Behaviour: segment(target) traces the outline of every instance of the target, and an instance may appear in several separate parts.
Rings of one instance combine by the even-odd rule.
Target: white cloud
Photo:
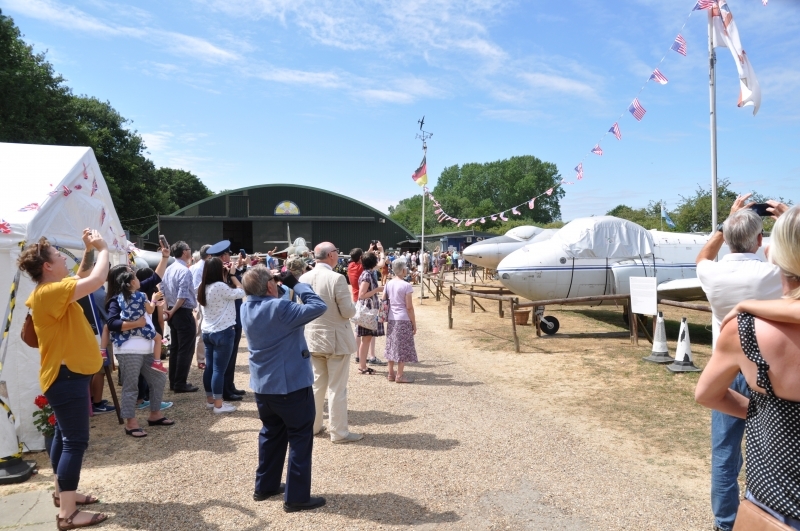
[[[555,74],[537,73],[522,73],[518,76],[523,79],[528,85],[537,90],[543,90],[552,93],[565,93],[580,97],[589,100],[598,100],[599,96],[593,87],[586,83]]]
[[[145,26],[135,27],[120,25],[104,21],[72,6],[62,4],[53,0],[6,0],[4,8],[9,11],[19,13],[66,29],[104,36],[125,36],[161,44],[162,48],[173,54],[192,57],[207,62],[216,63],[236,61],[240,58],[237,54],[223,49],[204,39],[176,32],[162,30]]]
[[[357,94],[368,100],[385,102],[406,104],[414,102],[414,97],[410,94],[403,92],[391,90],[370,89],[358,92]]]
[[[265,67],[255,70],[249,71],[249,74],[264,80],[293,85],[309,85],[324,88],[337,88],[343,86],[344,83],[338,74],[331,72],[314,72],[290,69],[269,67]]]

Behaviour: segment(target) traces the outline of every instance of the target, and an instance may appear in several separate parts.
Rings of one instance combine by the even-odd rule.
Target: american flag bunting
[[[514,215],[521,215],[521,214],[517,209],[516,207],[513,207],[511,210]]]
[[[672,43],[671,49],[684,56],[687,56],[687,47],[685,39],[683,38],[681,34],[678,34],[673,44]]]
[[[39,207],[38,203],[31,203],[18,210],[21,212],[30,211],[39,209]]]
[[[699,0],[693,9],[694,10],[705,10],[713,8],[716,4],[716,0]]]
[[[2,219],[0,219],[0,233],[6,234],[10,234],[12,231],[9,223]]]
[[[537,198],[533,197],[535,198],[531,198],[528,203],[529,209],[533,209],[534,208],[535,200]]]
[[[628,108],[628,109],[637,120],[641,121],[646,113],[646,111],[641,105],[637,97]]]
[[[668,80],[660,70],[656,68],[651,75],[649,79],[655,81],[660,84],[664,85],[668,83]]]
[[[577,180],[582,180],[583,176],[583,172],[582,163],[580,163],[575,167],[576,175]]]
[[[546,195],[550,196],[553,192],[553,190],[555,189],[551,188],[546,191],[545,192]]]
[[[603,155],[603,151],[599,144],[598,143],[591,151],[591,153],[601,156]]]
[[[617,139],[617,140],[621,140],[621,132],[617,122],[615,122],[609,130]]]

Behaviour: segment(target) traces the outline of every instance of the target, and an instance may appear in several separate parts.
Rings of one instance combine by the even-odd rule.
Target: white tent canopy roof
[[[649,255],[653,253],[654,247],[653,237],[647,230],[633,222],[611,216],[599,216],[601,217],[580,218],[572,221],[555,233],[550,241],[552,245],[560,246],[568,257],[579,258],[626,258]]]
[[[0,198],[0,294],[0,314],[5,315],[10,303],[9,295],[17,270],[16,262],[23,242],[29,244],[44,236],[68,253],[68,265],[76,270],[83,251],[82,232],[84,228],[97,229],[108,243],[113,263],[125,262],[128,245],[106,184],[91,148],[0,143],[0,172],[5,186]],[[16,291],[16,305],[12,314],[10,331],[0,351],[0,379],[6,383],[19,439],[29,451],[43,449],[43,439],[33,424],[34,399],[41,391],[38,378],[40,359],[39,351],[26,346],[20,339],[20,332],[27,310],[25,303],[35,284],[23,273]],[[9,442],[4,433],[0,433],[0,459]]]

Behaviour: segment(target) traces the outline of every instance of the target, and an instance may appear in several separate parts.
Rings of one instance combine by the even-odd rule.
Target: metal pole
[[[715,231],[718,224],[717,202],[718,198],[717,191],[717,135],[716,112],[716,79],[715,68],[716,58],[713,40],[713,21],[712,10],[708,9],[708,16],[709,59],[709,83],[710,105],[711,171],[712,224],[711,232]]]
[[[423,274],[427,273],[424,267],[424,262],[423,258],[424,254],[424,239],[425,229],[424,225],[425,221],[425,192],[423,187],[422,198],[422,212],[421,217],[422,221],[421,238],[421,245],[419,258],[420,262],[420,267],[423,271]],[[426,298],[424,294],[424,283],[421,283],[421,287],[420,298],[421,300]]]

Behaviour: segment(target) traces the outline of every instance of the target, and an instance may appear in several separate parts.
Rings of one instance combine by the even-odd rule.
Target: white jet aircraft
[[[463,250],[464,259],[469,262],[488,269],[496,269],[501,260],[515,251],[529,244],[549,240],[558,229],[544,229],[533,226],[521,226],[508,230],[505,235],[487,239],[471,244]]]
[[[502,260],[498,266],[498,276],[503,285],[515,293],[532,301],[630,293],[629,278],[636,276],[657,277],[659,297],[682,301],[707,300],[696,276],[696,257],[710,236],[702,234],[665,232],[654,230],[649,231],[632,222],[609,216],[576,219],[563,227],[548,241],[529,244]],[[548,316],[542,322],[542,330],[553,335],[559,327],[556,317]],[[728,245],[723,245],[719,257],[729,253]],[[763,250],[758,251],[763,260]]]

